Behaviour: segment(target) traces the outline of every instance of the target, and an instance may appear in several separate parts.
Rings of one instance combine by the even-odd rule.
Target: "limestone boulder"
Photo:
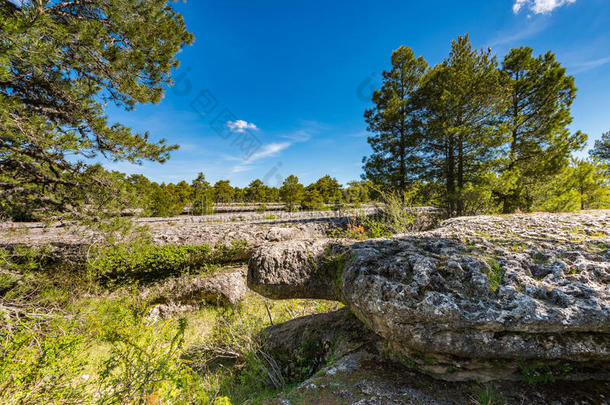
[[[458,218],[445,221],[435,230],[361,242],[325,240],[292,242],[260,247],[250,264],[248,282],[255,290],[272,298],[321,298],[341,300],[371,330],[383,338],[392,352],[402,355],[420,369],[449,380],[518,378],[527,375],[574,379],[609,378],[610,342],[610,211],[597,211],[579,214],[541,214]]]

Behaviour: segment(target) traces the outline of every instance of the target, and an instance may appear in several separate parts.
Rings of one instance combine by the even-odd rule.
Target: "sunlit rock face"
[[[552,379],[609,378],[610,353],[610,210],[576,214],[538,214],[457,218],[445,221],[435,230],[361,242],[340,241],[328,239],[306,242],[290,241],[258,248],[250,263],[248,281],[250,288],[273,298],[315,297],[341,300],[369,328],[384,339],[389,349],[420,369],[445,379],[509,379],[531,374]]]

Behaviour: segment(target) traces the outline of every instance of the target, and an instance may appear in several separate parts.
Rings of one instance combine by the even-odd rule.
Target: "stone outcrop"
[[[301,298],[320,299],[338,299],[337,291],[333,282],[332,276],[337,273],[332,270],[332,256],[339,253],[336,245],[326,238],[314,240],[293,240],[282,243],[269,244],[255,251],[249,262],[248,281],[248,286],[255,291],[267,297],[275,299]]]
[[[208,276],[194,277],[181,277],[172,279],[157,286],[144,291],[141,296],[153,305],[148,315],[148,319],[161,319],[170,317],[177,314],[195,310],[205,303],[221,306],[236,305],[243,299],[247,291],[246,282],[246,270],[243,266],[238,268],[229,268],[220,273]]]
[[[294,376],[300,383],[292,389],[283,391],[276,399],[263,403],[278,405],[320,404],[381,405],[417,404],[428,405],[463,405],[477,403],[545,405],[602,404],[607,403],[610,382],[581,382],[559,381],[552,383],[532,385],[519,381],[497,381],[485,384],[474,382],[448,382],[435,379],[420,373],[409,363],[403,363],[386,354],[383,340],[369,330],[345,308],[334,312],[306,316],[266,328],[261,335],[264,343],[263,350],[275,359],[282,375],[291,383]],[[495,401],[489,400],[492,391]]]
[[[341,300],[369,328],[384,339],[391,351],[423,371],[448,380],[477,379],[481,380],[525,378],[569,379],[610,378],[610,218],[609,210],[576,214],[542,214],[457,218],[445,221],[436,230],[361,242],[331,240],[293,241],[263,246],[255,252],[249,267],[248,284],[251,289],[272,298],[320,298]]]
[[[242,213],[226,214],[217,214],[202,216],[183,216],[167,218],[136,218],[132,220],[135,226],[147,226],[154,244],[172,244],[191,245],[208,244],[212,246],[219,244],[229,245],[233,241],[247,241],[251,247],[264,243],[298,238],[303,239],[324,237],[334,226],[344,224],[347,218],[355,213],[328,211],[311,211],[309,212],[285,212],[261,214]],[[54,245],[64,247],[74,245],[88,245],[100,238],[100,234],[89,228],[70,225],[70,223],[19,223],[5,222],[0,224],[0,246],[9,247],[13,245],[31,246]],[[370,214],[376,210],[368,208],[361,213]]]

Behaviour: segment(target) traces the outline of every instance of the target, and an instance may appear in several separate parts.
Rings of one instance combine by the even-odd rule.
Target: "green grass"
[[[484,273],[487,277],[489,281],[489,285],[490,291],[495,292],[499,288],[502,279],[504,275],[504,271],[499,264],[495,258],[487,259],[488,268],[486,265],[483,270]]]
[[[502,392],[496,390],[492,384],[487,384],[481,388],[477,395],[476,399],[478,404],[483,405],[505,405],[506,401]]]
[[[178,318],[151,322],[145,317],[152,304],[143,296],[137,283],[117,284],[111,291],[89,272],[67,263],[46,264],[47,256],[44,251],[28,251],[15,255],[2,252],[4,261],[9,264],[1,293],[4,307],[17,307],[23,314],[19,317],[0,314],[0,403],[89,403],[96,402],[193,403],[208,404],[210,398],[217,398],[213,405],[247,403],[258,403],[291,386],[289,379],[280,385],[271,384],[268,378],[271,366],[261,349],[260,332],[265,327],[304,315],[338,309],[339,303],[319,300],[294,300],[272,301],[250,292],[242,304],[232,308],[220,308],[209,305]],[[220,249],[149,249],[135,256],[137,260],[121,262],[114,255],[109,262],[141,266],[153,262],[164,268],[175,268],[191,259],[188,254],[210,254],[217,259],[233,257],[245,248],[245,244],[238,243]],[[212,367],[210,359],[221,353],[233,353],[232,367]],[[314,347],[299,352],[300,368],[306,372]],[[20,278],[24,282],[14,283],[12,278]]]
[[[532,256],[532,258],[536,264],[543,265],[549,264],[550,262],[550,260],[548,256],[541,252],[535,252]]]
[[[94,259],[89,262],[97,277],[104,281],[112,284],[123,283],[132,281],[149,282],[172,276],[194,273],[200,274],[212,271],[220,264],[242,259],[248,244],[244,241],[233,241],[231,245],[219,245],[213,248],[208,245],[172,245],[130,244],[121,244],[105,247],[97,251]]]

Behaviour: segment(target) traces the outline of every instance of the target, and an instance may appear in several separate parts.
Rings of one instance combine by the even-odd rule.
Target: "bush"
[[[331,232],[331,236],[335,237],[362,240],[370,238],[390,237],[391,235],[408,232],[414,230],[414,224],[418,217],[411,204],[412,200],[413,192],[390,193],[379,191],[383,202],[378,212],[372,215],[366,215],[362,214],[349,218],[345,228],[344,229],[338,228]]]
[[[506,401],[502,392],[498,391],[491,385],[487,385],[479,391],[477,400],[478,404],[483,405],[505,405]]]
[[[68,404],[85,402],[89,397],[84,388],[77,380],[84,367],[85,360],[78,356],[82,350],[84,338],[73,333],[74,324],[65,324],[55,328],[46,321],[22,315],[8,324],[0,321],[0,403],[9,404],[41,403]],[[0,317],[6,319],[12,315],[0,310]]]
[[[230,245],[218,244],[213,249],[208,245],[155,245],[145,242],[140,242],[129,244],[119,244],[105,247],[98,250],[93,258],[89,263],[101,280],[113,282],[127,280],[152,281],[171,276],[180,275],[191,272],[206,272],[216,267],[216,265],[245,259],[246,255],[247,241],[233,240]]]
[[[321,195],[318,191],[314,189],[310,189],[305,192],[303,198],[301,202],[301,207],[305,210],[320,210],[324,205],[323,200]]]
[[[153,334],[149,333],[143,328],[138,327],[139,319],[130,320],[128,316],[125,321],[115,324],[104,325],[101,330],[101,339],[111,345],[110,354],[102,363],[99,375],[99,404],[106,404],[122,402],[127,398],[136,403],[160,403],[181,403],[185,404],[196,403],[208,404],[209,399],[198,380],[198,376],[180,359],[184,342],[184,333],[187,326],[185,319],[180,319],[173,336],[167,343],[157,336],[162,335],[173,325],[163,325]]]
[[[100,250],[96,258],[91,262],[91,266],[96,270],[98,277],[104,280],[115,280],[130,279],[151,280],[179,274],[203,267],[211,262],[212,256],[212,250],[209,245],[182,246],[170,245],[118,244],[119,245],[104,248]]]

